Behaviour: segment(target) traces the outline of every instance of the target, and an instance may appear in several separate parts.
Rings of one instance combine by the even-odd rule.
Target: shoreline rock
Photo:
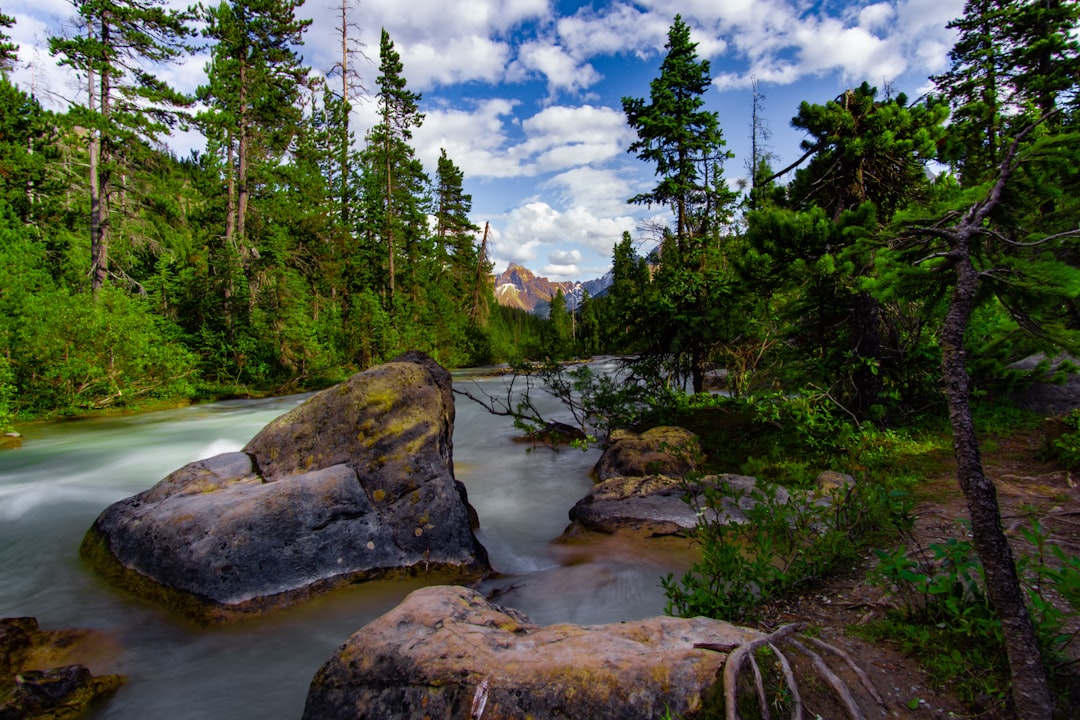
[[[99,634],[88,630],[65,630],[43,631],[34,617],[0,618],[0,718],[11,720],[42,718],[61,720],[78,717],[92,704],[117,690],[124,682],[123,676],[111,674],[94,676],[85,664],[71,662],[83,659],[85,648]]]
[[[400,605],[353,634],[315,674],[307,698],[303,720],[331,720],[343,717],[369,717],[390,720],[425,717],[435,719],[482,717],[488,720],[534,717],[581,717],[596,720],[660,717],[667,711],[674,717],[694,717],[716,699],[718,676],[728,654],[695,646],[704,643],[734,647],[762,636],[761,632],[710,619],[658,617],[637,621],[590,626],[561,624],[541,627],[521,612],[490,603],[475,591],[459,587],[436,586],[412,592]]]

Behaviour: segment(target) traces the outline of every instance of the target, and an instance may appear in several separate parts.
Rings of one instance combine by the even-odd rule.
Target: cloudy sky
[[[880,2],[845,0],[642,0],[638,2],[555,0],[349,0],[351,17],[370,60],[359,65],[369,90],[377,73],[380,28],[386,28],[400,53],[410,89],[421,93],[425,123],[414,135],[416,149],[432,175],[441,147],[464,172],[477,224],[491,223],[490,253],[498,271],[514,261],[554,280],[592,279],[609,269],[612,247],[626,230],[647,244],[646,224],[661,218],[665,209],[628,205],[626,199],[655,185],[652,169],[625,152],[634,137],[621,110],[621,97],[648,97],[648,85],[662,61],[668,28],[677,13],[690,25],[700,56],[710,60],[714,83],[706,97],[708,108],[717,111],[732,158],[724,169],[732,184],[745,176],[750,143],[751,81],[757,79],[776,167],[798,157],[801,136],[789,126],[801,100],[822,104],[863,81],[916,96],[927,89],[927,77],[944,69],[953,36],[945,24],[962,13],[964,0],[899,0]],[[18,20],[11,34],[21,47],[16,83],[55,104],[73,93],[47,50],[47,37],[61,32],[74,11],[68,0],[4,0],[4,12]],[[300,14],[313,19],[301,52],[315,72],[329,72],[339,57],[340,0],[308,0]],[[191,91],[203,81],[206,56],[195,56],[167,73],[179,89]],[[358,136],[375,122],[375,101],[360,102],[354,114]],[[200,144],[197,136],[175,137],[174,145],[182,155]],[[188,1],[169,0],[177,8]]]

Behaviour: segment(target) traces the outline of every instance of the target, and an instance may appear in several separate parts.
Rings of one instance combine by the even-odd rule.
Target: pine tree
[[[11,42],[11,38],[2,29],[14,26],[15,19],[0,12],[0,74],[6,73],[10,71],[17,60],[17,55],[19,46]]]
[[[408,90],[401,60],[387,31],[382,29],[380,45],[380,73],[376,81],[378,109],[381,122],[369,131],[365,150],[362,155],[365,176],[364,221],[372,232],[378,233],[386,262],[385,288],[388,308],[393,313],[397,303],[396,290],[399,268],[398,255],[402,253],[409,266],[406,270],[411,292],[416,292],[416,263],[424,225],[427,178],[409,143],[412,137],[412,129],[421,125],[425,116],[418,109],[420,95]]]
[[[224,180],[226,203],[224,234],[225,267],[224,290],[227,303],[238,291],[239,274],[256,285],[250,292],[257,293],[257,281],[252,272],[252,264],[259,254],[258,239],[249,236],[249,213],[256,188],[267,182],[266,174],[287,155],[302,119],[299,98],[308,73],[293,48],[299,45],[310,20],[298,20],[295,14],[303,0],[238,0],[205,9],[202,18],[205,22],[204,35],[215,42],[207,69],[207,84],[199,87],[196,96],[207,106],[198,119],[208,142],[208,152],[216,158]]]
[[[0,74],[0,199],[5,200],[21,222],[39,226],[56,212],[60,191],[58,178],[50,166],[58,156],[56,121],[51,114],[45,111],[37,100],[18,89],[6,76]]]
[[[165,9],[161,0],[77,0],[75,4],[84,34],[72,37],[52,37],[49,41],[51,53],[61,56],[61,64],[73,68],[85,81],[86,103],[71,110],[74,121],[85,130],[89,149],[91,262],[91,288],[96,293],[114,273],[110,267],[110,212],[117,186],[143,147],[143,141],[152,141],[175,125],[178,109],[189,105],[189,99],[171,88],[145,67],[176,60],[185,49],[183,42],[191,33],[187,25],[188,14]]]
[[[1053,126],[1061,122],[1060,118],[1051,119],[1051,115],[1060,107],[1062,98],[1075,100],[1080,86],[1080,4],[1072,0],[1039,0],[1017,3],[1006,32],[1006,38],[1009,43],[1008,61],[1012,71],[1012,83],[1019,99],[1033,104],[1039,115]]]
[[[699,60],[688,26],[677,15],[668,33],[667,52],[658,77],[650,83],[650,101],[626,97],[621,101],[629,124],[639,137],[628,150],[653,165],[660,182],[652,191],[630,198],[631,203],[671,205],[675,228],[665,233],[656,281],[661,296],[650,306],[652,327],[663,329],[655,335],[649,354],[670,359],[673,373],[691,377],[695,392],[703,390],[708,361],[716,346],[730,339],[730,325],[722,321],[731,308],[723,308],[732,281],[720,238],[731,233],[730,223],[737,194],[725,185],[722,163],[728,157],[717,113],[705,110],[703,95],[712,82],[708,60]]]
[[[730,198],[722,194],[723,185],[714,169],[731,154],[723,150],[725,145],[717,113],[705,110],[703,96],[712,81],[709,62],[698,58],[695,43],[691,42],[689,26],[677,15],[668,33],[667,54],[661,65],[659,77],[650,82],[650,99],[623,97],[622,104],[629,125],[639,138],[628,147],[639,158],[654,165],[660,181],[652,191],[631,198],[630,203],[669,205],[675,217],[674,236],[680,252],[687,250],[692,238],[715,230],[712,209],[730,204]]]

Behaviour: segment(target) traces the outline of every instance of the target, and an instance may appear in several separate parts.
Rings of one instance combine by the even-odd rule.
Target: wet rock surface
[[[121,676],[111,674],[96,676],[85,665],[69,662],[78,657],[83,646],[93,641],[94,633],[83,630],[42,631],[34,617],[0,619],[0,720],[63,720],[81,715],[91,704],[115,691],[124,682]]]
[[[106,508],[87,534],[81,552],[100,572],[116,583],[202,621],[212,621],[275,608],[345,584],[402,572],[459,571],[470,575],[488,570],[487,555],[472,533],[475,518],[462,485],[454,478],[452,452],[454,404],[449,373],[421,353],[409,353],[321,392],[269,424],[239,452],[223,454],[182,467],[150,489]]]

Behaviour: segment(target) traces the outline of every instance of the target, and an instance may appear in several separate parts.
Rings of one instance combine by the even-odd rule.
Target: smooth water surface
[[[187,462],[240,448],[268,422],[306,399],[304,395],[256,401],[231,401],[133,416],[75,421],[25,427],[22,448],[0,452],[0,617],[35,615],[44,629],[84,627],[105,630],[112,641],[92,671],[124,673],[129,682],[94,714],[93,718],[176,720],[300,718],[309,683],[317,669],[350,634],[400,601],[408,592],[440,578],[362,584],[263,618],[220,627],[199,628],[101,583],[78,558],[79,542],[98,514],[110,504],[147,488]],[[508,418],[492,415],[471,401],[458,396],[454,440],[455,469],[481,519],[480,537],[501,577],[484,582],[481,591],[498,593],[498,602],[527,612],[539,623],[570,622],[591,624],[636,619],[662,613],[664,602],[658,579],[685,566],[685,543],[629,544],[614,538],[580,545],[553,544],[568,523],[567,512],[587,491],[598,451],[530,449],[514,440],[520,433]],[[498,394],[505,380],[476,373],[456,373],[455,384]]]

